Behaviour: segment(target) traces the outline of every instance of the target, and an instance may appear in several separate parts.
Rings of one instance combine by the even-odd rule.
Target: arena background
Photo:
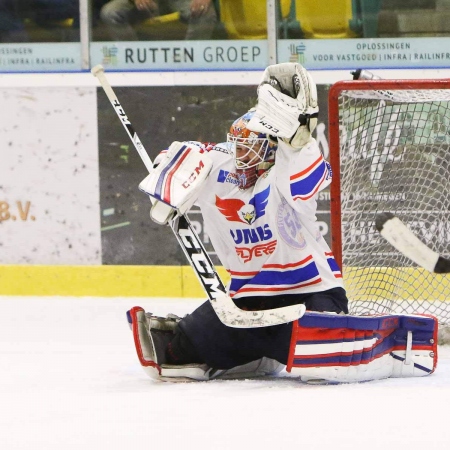
[[[150,204],[145,195],[137,189],[138,184],[146,175],[146,169],[117,118],[115,112],[103,92],[99,88],[98,95],[99,160],[100,174],[100,200],[102,215],[102,264],[174,265],[185,264],[186,260],[169,227],[157,225],[149,219]],[[221,142],[225,139],[231,123],[255,104],[256,96],[256,86],[198,86],[194,87],[153,87],[119,88],[115,91],[140,139],[153,160],[160,150],[166,148],[173,140],[195,140],[203,142]],[[197,208],[193,208],[189,214],[191,220],[215,264],[219,264]],[[323,151],[327,153],[327,146],[323,139],[327,114],[327,86],[318,86],[318,93],[320,104],[319,130]],[[321,212],[318,216],[324,236],[329,239],[329,224],[328,201],[322,199],[317,207]],[[322,194],[321,199],[327,198],[326,194]]]
[[[146,174],[145,167],[102,90],[91,74],[73,75],[16,75],[3,75],[0,80],[2,105],[5,113],[0,141],[1,162],[0,169],[0,295],[154,296],[203,297],[204,293],[180,249],[169,227],[156,225],[149,218],[149,200],[137,187]],[[174,140],[223,141],[232,121],[254,106],[259,72],[229,74],[146,75],[138,74],[133,82],[120,87],[121,74],[110,74],[115,91],[141,140],[152,158]],[[318,85],[320,108],[319,141],[327,157],[327,84]],[[229,279],[215,256],[198,211],[194,208],[189,215],[225,283]],[[318,216],[324,236],[329,239],[327,193],[322,193]]]
[[[0,76],[1,98],[4,113],[0,138],[0,295],[148,296],[201,297],[205,295],[169,228],[154,224],[149,218],[149,199],[137,188],[147,171],[97,81],[90,73],[64,74],[4,74]],[[234,72],[108,73],[108,78],[140,138],[152,158],[174,140],[188,139],[219,141],[224,139],[231,123],[255,103],[257,85],[262,74],[258,71],[232,71]],[[314,135],[328,158],[328,89],[334,82],[353,78],[349,71],[311,71],[317,84],[320,109],[318,126]],[[448,74],[443,70],[384,70],[376,71],[383,78],[441,78]],[[195,209],[188,213],[225,283],[229,278],[215,257],[199,213]],[[320,192],[317,217],[323,236],[330,243],[329,208],[329,192]]]

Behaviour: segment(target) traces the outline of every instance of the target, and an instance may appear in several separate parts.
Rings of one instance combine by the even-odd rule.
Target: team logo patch
[[[275,240],[268,243],[261,244],[250,248],[246,247],[236,247],[236,252],[239,257],[241,257],[244,263],[251,261],[255,257],[259,257],[272,254],[276,250],[277,241]]]
[[[220,212],[225,216],[228,221],[250,224],[254,223],[258,218],[264,216],[268,202],[268,199],[270,191],[270,186],[263,191],[254,195],[247,204],[242,199],[222,199],[216,195],[216,205]]]
[[[277,213],[277,225],[278,231],[283,240],[291,247],[298,249],[303,249],[308,245],[302,231],[302,225],[298,213],[283,199],[278,208]]]
[[[244,244],[255,243],[268,240],[273,237],[273,233],[270,229],[268,224],[254,228],[250,228],[230,230],[230,233],[234,241],[237,245],[244,243]]]
[[[327,161],[325,161],[325,164],[327,168],[327,173],[328,171],[326,178],[326,180],[332,179],[332,169],[330,163]]]
[[[230,183],[235,185],[239,185],[240,181],[240,178],[238,174],[227,171],[221,169],[218,175],[217,182],[222,183]]]
[[[323,237],[321,232],[320,229],[318,229],[316,230],[316,234],[315,238],[317,242],[321,241]]]

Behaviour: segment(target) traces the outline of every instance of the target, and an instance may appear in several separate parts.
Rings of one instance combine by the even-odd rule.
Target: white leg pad
[[[282,371],[285,367],[284,365],[273,359],[264,357],[249,363],[226,370],[211,371],[210,379],[234,379],[253,378],[269,376],[275,376]]]
[[[176,365],[164,364],[163,358],[158,360],[158,348],[156,336],[149,330],[172,331],[176,325],[176,321],[168,318],[162,318],[146,314],[142,307],[133,307],[127,314],[129,324],[132,331],[136,350],[139,361],[145,373],[154,380],[176,382],[208,381],[214,379],[233,379],[252,378],[266,376],[276,376],[285,366],[277,361],[267,358],[262,358],[243,365],[226,370],[214,369],[205,364],[194,364]],[[164,353],[159,349],[160,356]]]
[[[298,375],[305,381],[354,382],[368,381],[392,377],[413,377],[430,375],[435,370],[437,362],[437,318],[430,316],[410,315],[347,316],[308,312],[294,324],[287,371]]]
[[[147,327],[147,321],[144,309],[137,307],[133,307],[127,314],[128,319],[133,335],[136,350],[139,361],[145,372],[151,379],[159,379],[161,372],[161,367],[157,364],[157,360],[153,343],[150,337]]]

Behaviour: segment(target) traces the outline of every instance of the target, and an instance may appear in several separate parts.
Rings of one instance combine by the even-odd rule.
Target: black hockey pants
[[[224,325],[218,318],[208,300],[180,322],[174,338],[168,347],[167,352],[168,362],[174,364],[205,363],[212,367],[219,369],[228,369],[265,357],[274,359],[286,365],[290,344],[292,323],[258,328],[232,328]],[[242,301],[235,301],[238,306],[250,309],[267,309],[301,303],[305,304],[307,310],[312,311],[344,312],[348,314],[346,293],[343,288],[335,288],[330,290],[316,293],[297,295],[285,295],[270,299],[266,297],[252,297]]]

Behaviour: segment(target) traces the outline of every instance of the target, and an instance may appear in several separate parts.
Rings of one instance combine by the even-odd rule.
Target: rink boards
[[[20,76],[16,75],[7,87],[4,82],[0,92],[4,114],[0,141],[0,295],[68,295],[204,297],[203,292],[169,228],[154,224],[148,217],[150,202],[136,187],[146,175],[146,171],[104,94],[94,83],[59,83],[28,86],[19,86]],[[237,109],[244,110],[253,105],[258,74],[247,75],[232,73],[225,81],[216,74],[206,83],[206,75],[186,74],[186,86],[163,86],[173,75],[156,80],[155,85],[116,87],[116,92],[151,158],[174,139],[188,138],[201,140],[220,141]],[[326,137],[327,85],[318,85],[322,130],[316,138],[325,154],[329,151]],[[326,191],[318,201],[318,220],[323,236],[329,241],[329,198]],[[189,214],[192,222],[214,262],[219,265],[200,217],[196,212]],[[412,273],[412,290],[421,286],[421,273]],[[385,281],[378,273],[374,289],[379,289]],[[228,281],[227,272],[217,267],[224,281]],[[199,86],[198,77],[207,86]],[[438,296],[435,300],[448,300]]]
[[[206,297],[192,268],[186,265],[167,266],[161,265],[138,266],[132,265],[12,265],[0,265],[0,295],[50,295],[73,296],[97,296],[101,297],[114,296],[131,297],[135,296],[188,297]],[[436,287],[431,295],[419,290],[425,279],[426,274],[420,269],[407,269],[411,284],[395,291],[395,295],[390,297],[386,295],[385,285],[393,280],[389,269],[375,272],[371,281],[372,288],[363,295],[355,295],[357,287],[351,277],[344,277],[346,287],[350,297],[358,302],[373,301],[377,299],[397,301],[417,299],[434,302],[449,302],[450,299],[445,290],[439,289],[439,279],[442,275],[436,275]],[[215,266],[223,282],[228,282],[230,276],[222,266]],[[371,284],[367,277],[364,282]]]

